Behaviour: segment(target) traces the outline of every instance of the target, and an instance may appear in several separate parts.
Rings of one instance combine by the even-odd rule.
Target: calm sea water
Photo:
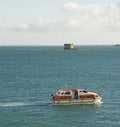
[[[35,47],[0,47],[0,127],[120,127],[120,47],[108,46],[79,46],[77,50],[72,51],[62,50],[63,46],[43,47],[45,46]],[[51,97],[50,95],[60,89],[64,89],[64,84],[68,84],[69,87],[82,88],[86,88],[91,91],[97,92],[101,95],[103,99],[103,103],[99,106],[91,105],[83,105],[61,106],[51,106]]]

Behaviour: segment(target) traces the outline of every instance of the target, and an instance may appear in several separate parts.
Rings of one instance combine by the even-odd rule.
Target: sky
[[[0,46],[13,45],[62,45],[65,43],[73,43],[76,45],[109,45],[120,44],[120,0],[0,0]]]

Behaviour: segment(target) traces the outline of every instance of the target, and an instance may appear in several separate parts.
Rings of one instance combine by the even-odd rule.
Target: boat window
[[[65,92],[65,94],[70,94],[70,92]]]
[[[87,89],[84,89],[83,92],[87,93]]]

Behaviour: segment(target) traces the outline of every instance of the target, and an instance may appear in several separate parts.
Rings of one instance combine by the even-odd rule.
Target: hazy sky
[[[76,45],[85,45],[116,44],[120,43],[120,0],[64,0],[0,0],[0,45],[62,45],[65,43],[73,43]]]

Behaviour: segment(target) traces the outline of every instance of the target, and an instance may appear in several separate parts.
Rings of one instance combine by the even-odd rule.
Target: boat
[[[53,105],[64,105],[79,104],[101,104],[102,102],[102,97],[97,93],[88,91],[87,89],[80,89],[72,88],[68,88],[64,90],[58,90],[55,95],[51,94],[53,103]]]
[[[73,43],[66,43],[68,44],[64,44],[64,50],[76,50],[76,48],[75,48]]]
[[[120,46],[120,44],[116,44],[113,46]]]

